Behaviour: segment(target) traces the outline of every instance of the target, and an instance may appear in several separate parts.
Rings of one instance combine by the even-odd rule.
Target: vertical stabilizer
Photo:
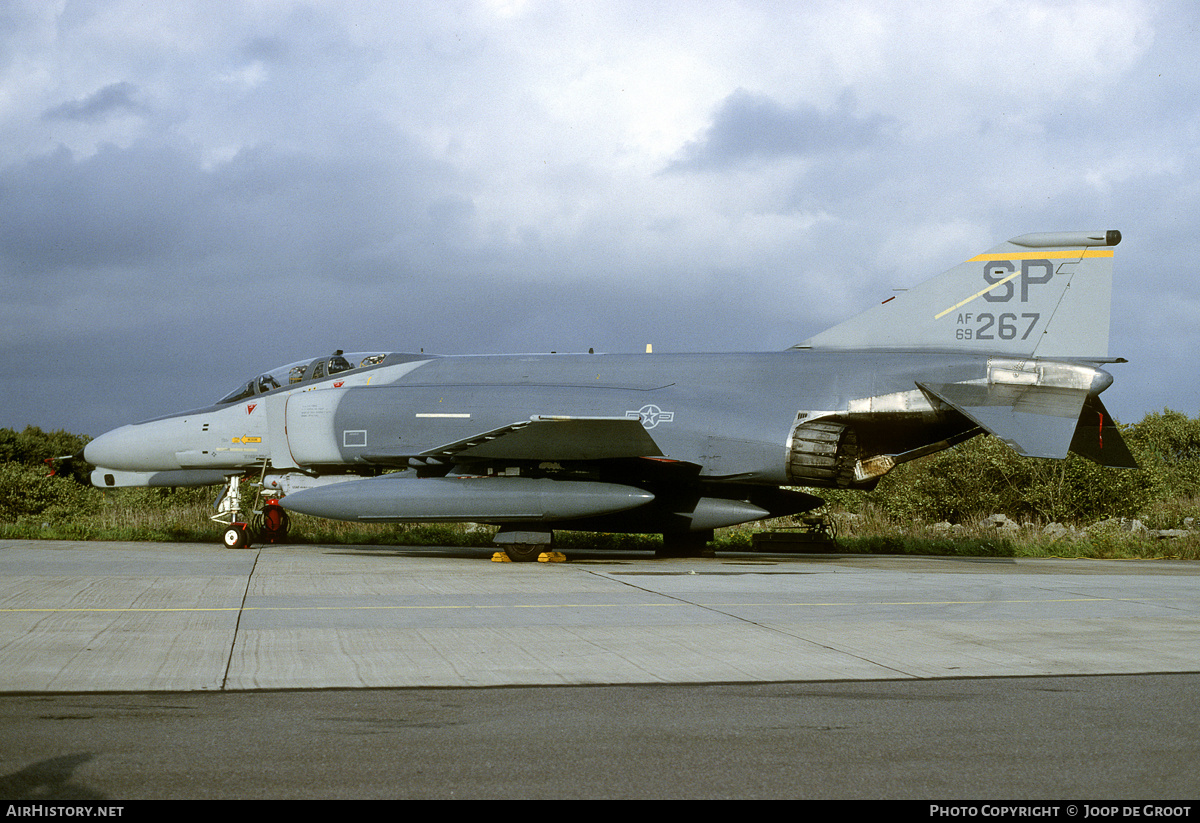
[[[799,344],[796,348],[847,349],[931,349],[972,351],[1052,358],[1106,359],[1108,354],[1113,249],[1122,239],[1119,231],[1026,234],[1016,237]]]

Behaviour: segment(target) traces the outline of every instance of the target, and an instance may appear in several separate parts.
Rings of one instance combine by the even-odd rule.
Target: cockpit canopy
[[[387,353],[367,352],[345,353],[338,349],[334,354],[311,360],[298,361],[265,372],[242,384],[218,401],[218,405],[227,404],[304,382],[312,382],[344,372],[381,364],[388,355]]]

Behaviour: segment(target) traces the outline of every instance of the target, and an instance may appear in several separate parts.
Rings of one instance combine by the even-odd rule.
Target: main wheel
[[[537,544],[529,544],[516,543],[504,545],[503,549],[512,562],[532,562],[536,561],[541,553],[550,550],[549,545]]]
[[[232,549],[240,549],[248,547],[249,543],[249,537],[244,524],[232,524],[226,530],[223,538],[225,546]]]

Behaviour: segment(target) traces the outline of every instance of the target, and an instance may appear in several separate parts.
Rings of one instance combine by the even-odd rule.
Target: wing
[[[543,416],[539,415],[449,443],[422,449],[407,449],[403,451],[369,451],[362,456],[369,462],[381,464],[407,464],[411,461],[447,463],[459,460],[520,460],[569,461],[645,457],[661,457],[663,453],[638,418]]]

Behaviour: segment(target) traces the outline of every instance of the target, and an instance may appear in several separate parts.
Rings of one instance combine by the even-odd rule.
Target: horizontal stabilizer
[[[1020,455],[1064,459],[1070,448],[1087,394],[1087,390],[1052,386],[1020,386],[1005,384],[952,383],[944,384],[918,383],[922,389],[950,405],[984,429],[999,438]]]
[[[1136,461],[1100,399],[1079,388],[1066,388],[1059,386],[1020,386],[1008,384],[955,383],[951,384],[918,383],[923,390],[951,406],[1022,455],[1062,459],[1070,451],[1104,466],[1119,468],[1137,468]]]

